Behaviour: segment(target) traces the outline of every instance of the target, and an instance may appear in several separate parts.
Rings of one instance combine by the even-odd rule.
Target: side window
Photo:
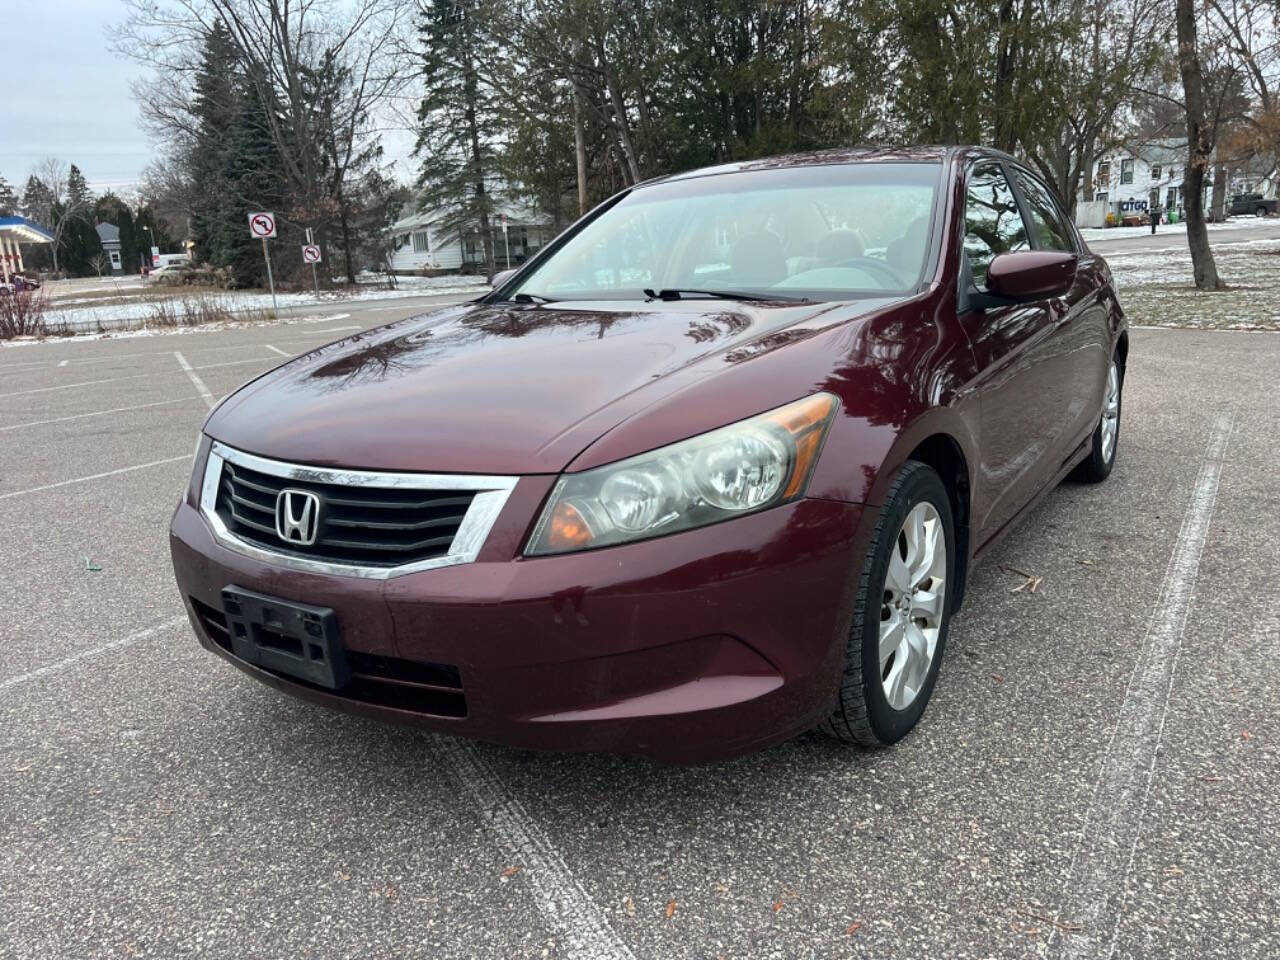
[[[975,284],[981,289],[985,288],[986,274],[992,260],[1000,253],[1029,249],[1027,232],[1013,192],[999,165],[991,162],[975,166],[968,176],[966,200],[964,250],[969,262]]]
[[[1046,187],[1020,170],[1015,170],[1015,176],[1027,202],[1037,244],[1040,249],[1071,252],[1075,249],[1071,231],[1057,205]]]

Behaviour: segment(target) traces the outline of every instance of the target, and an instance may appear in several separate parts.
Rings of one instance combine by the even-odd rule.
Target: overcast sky
[[[130,92],[130,81],[144,71],[109,51],[110,27],[124,19],[125,9],[117,0],[40,0],[11,7],[0,44],[0,75],[4,77],[0,108],[0,173],[20,192],[37,161],[48,154],[78,165],[96,192],[127,189],[154,157],[147,136],[137,127],[138,110]]]
[[[41,0],[12,6],[4,0],[0,7],[11,13],[0,35],[0,173],[20,195],[27,178],[41,158],[51,155],[79,166],[95,192],[127,192],[139,179],[143,169],[156,158],[156,145],[138,125],[138,108],[129,88],[132,80],[146,77],[146,69],[110,51],[110,37],[128,13],[120,0]],[[404,131],[387,131],[383,140],[387,160],[395,163],[395,175],[410,180],[414,172],[407,159],[414,140]]]

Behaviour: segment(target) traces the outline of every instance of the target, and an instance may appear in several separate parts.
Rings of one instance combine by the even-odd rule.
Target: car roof
[[[695,169],[652,179],[636,186],[644,186],[731,173],[790,168],[806,166],[896,162],[903,163],[941,163],[951,159],[968,159],[982,156],[1014,161],[1013,157],[992,148],[973,145],[952,146],[940,145],[878,145],[845,147],[745,160]]]

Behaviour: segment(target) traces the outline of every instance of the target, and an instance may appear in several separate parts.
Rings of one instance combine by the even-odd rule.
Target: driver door
[[[958,319],[971,344],[977,371],[971,385],[979,398],[981,414],[980,461],[976,468],[973,518],[977,543],[981,546],[1002,530],[1057,472],[1060,465],[1058,442],[1071,395],[1071,363],[1057,330],[1062,308],[1048,300],[982,309],[972,305],[962,291]],[[982,159],[969,169],[966,182],[962,283],[984,293],[987,268],[998,254],[1037,247],[1003,161]]]

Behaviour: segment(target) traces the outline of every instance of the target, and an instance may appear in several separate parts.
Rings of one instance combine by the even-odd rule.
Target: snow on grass
[[[1108,253],[1117,293],[1131,324],[1206,329],[1280,330],[1280,241],[1261,240],[1220,246],[1213,251],[1219,274],[1229,288],[1225,291],[1207,292],[1195,289],[1189,250],[1167,250],[1137,254]]]
[[[278,293],[274,301],[270,293],[258,291],[184,291],[180,289],[149,287],[148,294],[129,299],[113,298],[110,302],[75,300],[64,306],[56,301],[50,302],[44,319],[51,328],[85,332],[146,326],[158,320],[164,326],[164,315],[190,313],[194,304],[200,314],[219,312],[232,315],[263,314],[272,310],[308,306],[332,307],[367,301],[403,299],[436,294],[482,294],[490,289],[483,277],[448,275],[436,277],[400,277],[395,289],[388,288],[383,280],[361,282],[357,287],[321,292],[318,296],[311,292]]]
[[[1115,240],[1137,237],[1150,236],[1150,225],[1141,226],[1100,228],[1080,228],[1080,232],[1086,241]],[[1251,217],[1236,217],[1221,223],[1211,223],[1206,225],[1211,236],[1215,233],[1241,229],[1254,228],[1272,221]],[[1175,234],[1186,235],[1186,221],[1175,224],[1161,224],[1157,226],[1157,235]]]

